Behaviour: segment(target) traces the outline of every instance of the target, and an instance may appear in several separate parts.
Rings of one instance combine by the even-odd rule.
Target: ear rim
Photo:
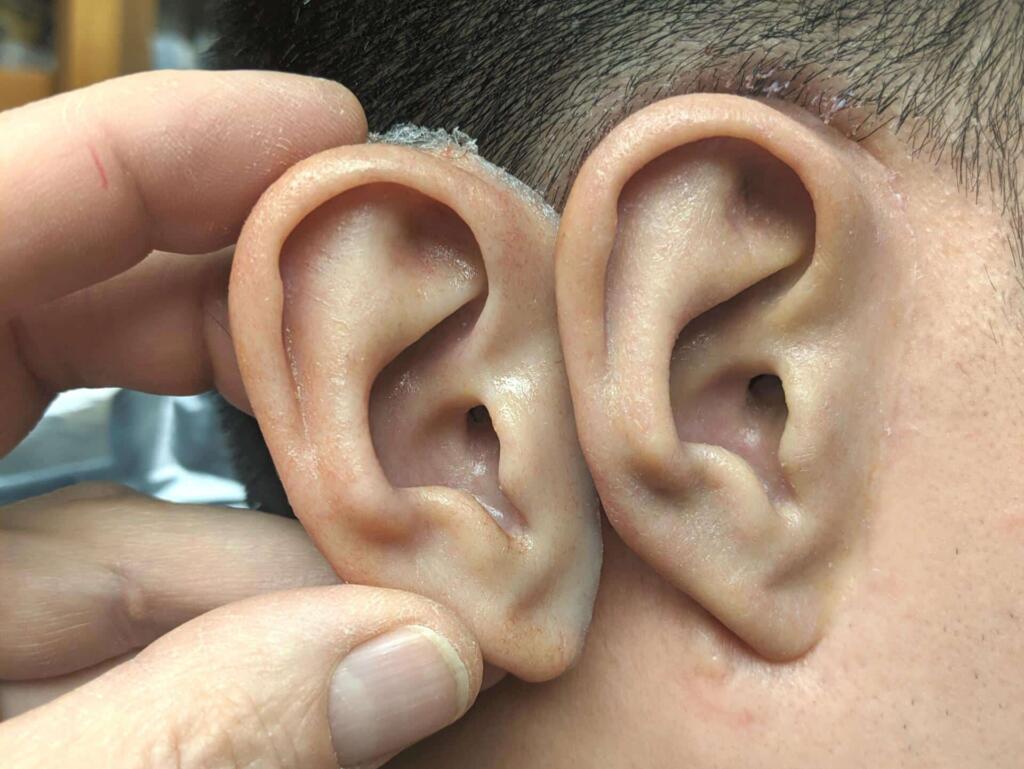
[[[506,199],[502,177],[471,155],[448,154],[410,146],[377,143],[332,149],[296,164],[266,191],[240,233],[229,289],[229,311],[242,381],[262,381],[249,396],[280,477],[309,479],[288,485],[289,500],[319,548],[338,562],[337,533],[331,531],[331,509],[317,509],[318,501],[331,499],[327,489],[334,478],[326,478],[310,426],[305,425],[284,336],[283,320],[287,303],[281,261],[289,237],[313,211],[348,191],[378,183],[399,185],[447,207],[466,224],[477,245],[488,282],[487,295],[495,299],[521,282],[506,274],[516,253],[506,253],[506,244],[524,244],[522,234],[533,220],[535,202],[517,194],[514,203]],[[393,521],[388,531],[394,543],[414,539],[444,541],[443,525],[461,529],[464,540],[472,536],[477,547],[451,550],[468,565],[458,573],[476,574],[493,562],[495,571],[511,574],[508,603],[497,600],[489,615],[503,621],[491,634],[482,633],[475,617],[461,611],[456,587],[444,596],[396,581],[375,565],[397,557],[384,544],[359,566],[336,562],[336,569],[348,579],[423,592],[459,611],[477,634],[488,660],[525,680],[540,681],[558,676],[578,658],[590,619],[580,627],[564,628],[558,617],[590,618],[598,576],[590,590],[562,586],[563,575],[578,577],[592,568],[577,564],[593,554],[599,567],[601,546],[595,491],[578,488],[579,512],[595,519],[584,524],[586,541],[567,551],[564,543],[513,540],[487,513],[442,521],[433,529],[428,514],[431,500],[460,495],[442,486],[392,487],[376,455],[368,421],[364,431],[369,453],[362,455],[357,478],[345,467],[327,467],[335,477],[348,472],[351,482],[345,494],[361,495],[378,514],[360,519],[358,511],[345,510],[347,525],[359,526],[363,519],[379,529],[385,516]],[[546,268],[530,284],[551,293],[550,336],[556,345],[560,343],[555,325],[553,272],[554,222],[549,221],[543,239],[524,241],[544,249]],[[573,559],[568,567],[554,566],[554,578],[524,579],[506,567],[516,559],[535,565],[558,555]],[[563,615],[565,596],[578,589],[588,605]],[[528,643],[544,650],[523,655],[516,648]],[[476,322],[481,326],[492,310],[489,299]],[[590,482],[577,447],[578,475]],[[289,372],[269,381],[259,371]],[[373,480],[367,481],[363,465],[373,463]],[[570,396],[565,382],[565,413],[571,414]],[[379,370],[365,389],[369,399]],[[383,508],[380,490],[389,489]],[[541,322],[531,315],[527,326]],[[410,570],[419,557],[407,561]]]
[[[683,443],[676,433],[669,390],[670,353],[660,362],[639,393],[615,389],[612,354],[606,315],[609,265],[618,231],[618,202],[628,182],[654,160],[683,146],[707,139],[729,138],[750,142],[791,167],[808,193],[815,213],[815,243],[808,267],[789,292],[800,298],[780,322],[795,323],[793,313],[810,311],[820,300],[809,285],[836,279],[843,249],[828,233],[851,233],[870,220],[870,209],[832,134],[813,130],[807,122],[762,100],[723,94],[691,94],[658,101],[618,124],[584,163],[571,190],[564,210],[556,250],[556,289],[559,324],[581,444],[610,522],[631,548],[671,582],[710,609],[717,603],[713,591],[696,589],[687,564],[678,562],[678,554],[658,551],[657,536],[642,531],[635,514],[618,510],[618,481],[605,481],[598,466],[611,460],[644,468],[668,469],[684,478],[693,476],[703,453],[726,453],[720,459],[742,461],[719,447]],[[832,607],[829,578],[815,574],[810,585],[784,587],[791,570],[768,572],[759,592],[731,588],[732,620],[711,611],[762,656],[775,660],[796,659],[811,650],[823,635]],[[767,527],[756,529],[767,543],[794,540],[790,522],[770,504],[758,514]],[[755,502],[756,478],[733,467],[739,508]],[[788,565],[801,571],[818,548],[814,547]],[[605,425],[616,421],[615,410],[620,408],[617,440],[610,440]],[[717,304],[716,300],[683,321],[682,326]]]

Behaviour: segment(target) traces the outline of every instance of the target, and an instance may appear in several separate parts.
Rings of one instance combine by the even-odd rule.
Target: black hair
[[[1017,175],[1021,158],[1024,109],[1024,7],[1019,0],[706,0],[450,0],[446,2],[401,2],[397,0],[222,0],[219,12],[220,38],[212,51],[216,66],[272,69],[324,76],[346,84],[363,103],[372,130],[384,130],[398,121],[462,130],[478,139],[481,154],[540,191],[557,209],[583,159],[608,130],[625,115],[662,96],[693,91],[717,91],[770,96],[800,104],[859,139],[886,124],[902,135],[914,152],[953,166],[959,185],[974,192],[988,186],[1002,202],[1013,233],[1010,245],[1024,287],[1024,229]],[[255,502],[278,508],[285,500],[264,447],[258,447],[259,431],[253,427],[240,445],[241,467]]]

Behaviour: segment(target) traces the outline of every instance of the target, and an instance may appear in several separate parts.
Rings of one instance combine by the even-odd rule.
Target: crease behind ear
[[[586,161],[572,188],[560,228],[556,262],[559,319],[581,442],[607,515],[626,543],[680,589],[690,594],[756,651],[771,659],[790,659],[806,653],[822,637],[838,589],[840,564],[853,545],[869,450],[864,443],[843,440],[871,399],[864,368],[885,308],[872,256],[884,241],[876,225],[863,158],[854,146],[805,116],[742,97],[704,94],[670,98],[637,113],[616,127]],[[865,303],[876,307],[876,318],[866,321],[858,313]]]
[[[231,318],[242,378],[292,507],[339,575],[348,581],[415,591],[452,607],[473,628],[487,661],[530,681],[559,675],[579,654],[590,617],[600,564],[597,502],[576,437],[555,316],[553,258],[556,219],[466,152],[435,153],[409,147],[376,144],[331,150],[295,166],[267,192],[249,218],[237,248],[230,290]]]

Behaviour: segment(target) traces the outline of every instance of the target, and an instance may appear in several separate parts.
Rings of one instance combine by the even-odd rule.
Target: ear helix
[[[758,652],[776,660],[803,655],[822,636],[832,595],[831,559],[847,535],[843,504],[808,480],[807,469],[828,458],[840,439],[839,420],[823,421],[824,403],[840,384],[821,355],[803,355],[821,329],[839,324],[845,299],[838,293],[858,239],[870,230],[870,217],[849,165],[830,142],[793,117],[751,99],[719,95],[696,95],[664,100],[618,125],[585,162],[572,188],[560,228],[556,260],[559,321],[581,443],[609,519],[626,543],[676,586],[691,595]],[[754,389],[773,403],[774,415],[758,413],[754,422],[738,421],[733,401],[750,410],[749,385],[761,375],[776,378],[780,392],[765,395],[763,381]],[[751,426],[776,442],[765,459],[763,446],[746,454],[732,430]],[[750,191],[764,173],[781,182]],[[751,213],[751,198],[762,194],[766,205]]]
[[[578,656],[589,620],[601,560],[596,500],[576,438],[565,376],[555,318],[553,275],[554,219],[473,156],[380,144],[334,149],[296,165],[267,192],[249,218],[238,245],[230,292],[232,323],[243,381],[293,509],[336,570],[345,580],[419,592],[454,608],[474,630],[488,661],[530,681],[561,673]]]

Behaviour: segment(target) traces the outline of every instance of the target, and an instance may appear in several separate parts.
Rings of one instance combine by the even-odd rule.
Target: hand
[[[476,642],[453,615],[424,598],[397,591],[333,583],[333,573],[295,521],[265,514],[170,505],[108,485],[88,484],[0,509],[0,583],[6,587],[0,609],[0,680],[0,694],[0,712],[5,718],[64,694],[0,725],[0,751],[5,769],[36,767],[295,767],[379,766],[387,756],[451,722],[465,711],[480,686],[481,662]],[[122,655],[159,638],[127,662]]]
[[[216,387],[231,401],[245,405],[227,325],[225,305],[231,246],[246,216],[266,187],[291,164],[324,148],[365,140],[366,122],[359,103],[344,87],[323,80],[273,73],[160,72],[122,78],[0,114],[0,372],[0,456],[9,451],[36,422],[55,392],[75,387],[120,386],[168,394],[196,393]]]
[[[108,485],[85,485],[0,509],[0,718],[0,742],[4,766],[295,766],[380,765],[385,757],[461,716],[480,688],[481,662],[476,642],[453,615],[424,598],[394,591],[339,584],[297,523],[261,514],[163,503]],[[216,387],[233,403],[246,408],[224,309],[231,243],[262,190],[294,161],[325,148],[365,139],[365,118],[349,91],[326,81],[282,74],[169,72],[127,77],[0,114],[0,371],[0,456],[24,437],[56,392],[73,387],[118,385],[162,393],[193,393]]]

